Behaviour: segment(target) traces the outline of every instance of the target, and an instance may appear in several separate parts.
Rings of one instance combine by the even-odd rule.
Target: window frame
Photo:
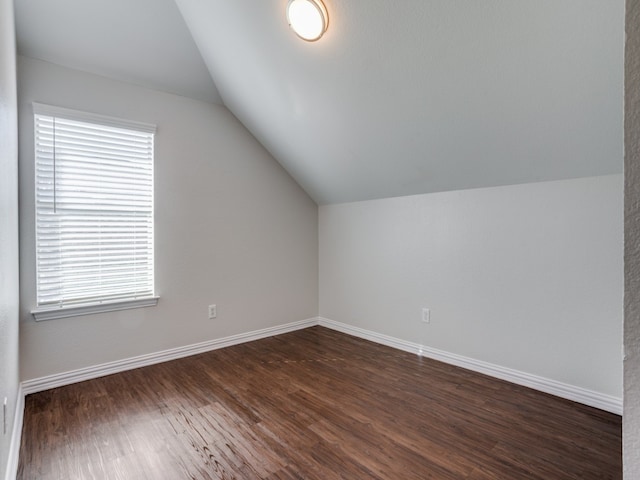
[[[129,130],[150,134],[152,138],[152,145],[155,145],[156,126],[155,125],[60,107],[42,104],[33,102],[33,109],[34,155],[33,159],[34,173],[34,239],[35,243],[34,247],[36,275],[35,279],[36,307],[32,309],[31,313],[36,321],[48,320],[106,312],[153,306],[157,305],[159,297],[156,293],[155,286],[155,258],[154,254],[155,246],[155,148],[152,146],[151,166],[152,170],[151,179],[151,200],[152,243],[151,248],[152,260],[151,264],[152,280],[152,295],[110,300],[99,300],[83,303],[48,305],[38,305],[37,295],[39,278],[38,271],[39,260],[37,248],[38,240],[38,230],[37,226],[38,216],[38,181],[36,167],[38,162],[36,144],[38,137],[36,121],[36,116],[39,115]]]

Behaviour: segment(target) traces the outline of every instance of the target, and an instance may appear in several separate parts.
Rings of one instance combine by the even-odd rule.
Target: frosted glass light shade
[[[326,8],[321,0],[290,0],[287,7],[287,19],[290,26],[299,37],[307,41],[316,41],[322,36],[327,29],[328,25],[328,17]]]

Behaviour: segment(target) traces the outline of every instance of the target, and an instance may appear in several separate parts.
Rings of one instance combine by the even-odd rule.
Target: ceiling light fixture
[[[315,41],[322,37],[328,26],[328,16],[326,8],[321,0],[289,0],[286,12],[287,14],[287,20],[290,26],[299,37],[307,41]]]

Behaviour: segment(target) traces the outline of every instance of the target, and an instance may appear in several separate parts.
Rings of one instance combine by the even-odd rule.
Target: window
[[[146,125],[34,103],[35,141],[35,169],[37,308],[32,311],[36,321],[106,311],[155,305],[158,299],[154,295],[153,180],[154,126]]]

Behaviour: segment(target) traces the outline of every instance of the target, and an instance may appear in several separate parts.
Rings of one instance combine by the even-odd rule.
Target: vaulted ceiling
[[[15,0],[20,54],[217,103],[223,102],[319,204],[332,203],[449,190],[569,178],[622,172],[622,144],[624,1],[591,0],[405,0],[325,0],[330,19],[328,32],[316,43],[303,42],[288,29],[284,13],[286,0],[63,0]]]
[[[20,54],[88,72],[213,103],[222,103],[220,96],[174,0],[14,0],[18,50]]]

